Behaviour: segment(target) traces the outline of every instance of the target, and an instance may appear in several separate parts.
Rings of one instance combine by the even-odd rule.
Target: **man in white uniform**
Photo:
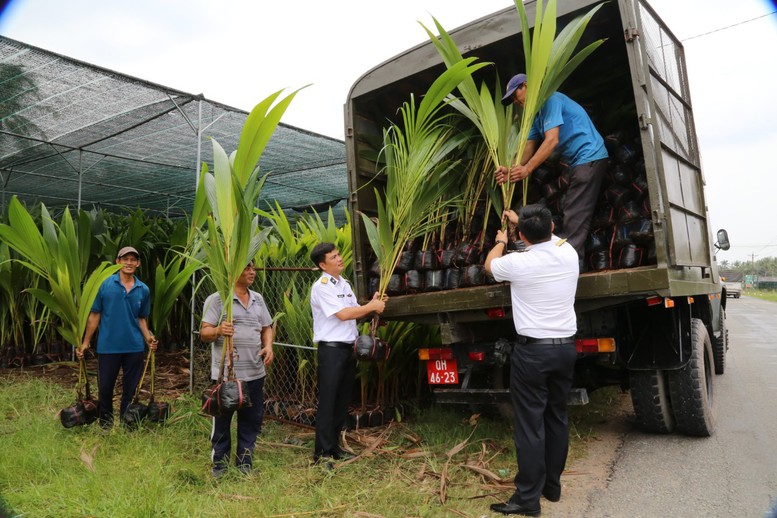
[[[522,207],[519,218],[512,210],[504,213],[512,224],[517,224],[520,238],[527,246],[526,252],[503,255],[508,237],[501,229],[497,232],[495,245],[486,258],[485,268],[498,281],[510,281],[512,312],[517,338],[511,354],[511,379],[510,390],[514,413],[514,436],[519,470],[515,478],[516,491],[508,502],[492,504],[491,509],[498,513],[537,516],[541,512],[540,495],[553,502],[560,500],[560,477],[565,465],[568,451],[568,419],[566,403],[572,385],[574,366],[577,356],[574,339],[577,330],[574,303],[579,272],[577,252],[571,245],[553,235],[552,215],[547,208],[537,205]]]
[[[385,307],[385,301],[378,298],[378,293],[365,305],[359,305],[348,281],[340,275],[345,266],[339,252],[333,243],[320,243],[314,247],[310,255],[312,262],[324,273],[313,285],[310,298],[313,320],[314,335],[313,341],[318,343],[318,403],[314,455],[315,463],[325,459],[327,467],[331,467],[331,460],[341,460],[349,456],[339,446],[339,433],[346,426],[347,410],[351,400],[356,368],[356,362],[353,356],[353,344],[358,335],[356,320],[370,316],[374,313],[382,313]]]

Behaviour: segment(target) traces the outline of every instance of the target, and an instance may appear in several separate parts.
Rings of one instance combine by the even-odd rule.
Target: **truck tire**
[[[716,420],[714,410],[712,373],[714,368],[714,362],[711,343],[704,323],[699,319],[693,318],[691,325],[691,341],[692,345],[691,358],[684,368],[669,372],[669,386],[673,411],[677,425],[677,430],[687,435],[707,437],[713,434]]]
[[[720,336],[714,339],[712,345],[714,361],[714,366],[715,374],[721,375],[725,372],[726,356],[728,348],[728,332],[726,324],[726,319],[725,310],[721,308],[721,313]]]
[[[672,409],[666,373],[660,370],[642,371],[629,371],[629,379],[631,396],[636,417],[642,429],[647,432],[664,434],[672,432],[675,428],[676,423]]]

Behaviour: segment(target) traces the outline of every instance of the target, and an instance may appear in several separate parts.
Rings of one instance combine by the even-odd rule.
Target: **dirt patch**
[[[553,503],[543,499],[541,501],[543,516],[556,517],[573,517],[586,516],[591,496],[607,489],[612,470],[623,446],[625,435],[632,430],[631,419],[633,408],[628,394],[621,394],[617,406],[607,418],[593,427],[592,438],[587,441],[587,454],[569,464],[562,476],[562,497],[559,502]]]
[[[188,392],[189,384],[189,351],[182,351],[170,353],[156,352],[155,399],[171,401],[177,398],[182,394]],[[21,368],[12,368],[0,369],[0,376],[4,377],[25,376],[36,376],[45,378],[60,385],[66,390],[75,390],[78,374],[78,363],[65,361]],[[93,356],[87,360],[87,367],[92,394],[96,394],[97,388],[97,358]],[[150,387],[148,377],[144,383],[141,399],[148,399]],[[121,391],[121,375],[120,373],[114,395],[120,397]]]

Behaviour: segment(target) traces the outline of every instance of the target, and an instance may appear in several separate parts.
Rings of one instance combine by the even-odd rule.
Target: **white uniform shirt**
[[[579,273],[578,257],[574,248],[566,242],[560,243],[559,237],[553,236],[550,241],[532,245],[524,253],[511,253],[491,261],[492,274],[497,281],[509,281],[511,286],[511,296],[514,325],[518,334],[535,338],[563,338],[573,336],[577,330],[574,303]]]
[[[359,305],[348,281],[342,277],[338,280],[325,272],[313,285],[310,298],[313,320],[314,342],[327,341],[353,342],[358,336],[356,321],[352,320],[341,321],[336,315],[340,310],[350,307],[355,307]]]

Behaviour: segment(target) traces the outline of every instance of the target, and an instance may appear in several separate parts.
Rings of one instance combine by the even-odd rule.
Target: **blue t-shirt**
[[[101,314],[98,332],[97,353],[118,354],[122,353],[143,352],[145,348],[145,342],[137,319],[148,317],[150,310],[150,292],[148,286],[135,277],[135,284],[131,290],[127,292],[121,282],[118,272],[104,281],[100,287],[90,312]]]
[[[532,125],[528,138],[530,140],[538,140],[544,138],[545,132],[553,128],[559,127],[559,140],[557,148],[565,161],[571,166],[576,166],[608,157],[603,138],[599,134],[585,110],[577,103],[562,93],[554,92],[541,108]]]

